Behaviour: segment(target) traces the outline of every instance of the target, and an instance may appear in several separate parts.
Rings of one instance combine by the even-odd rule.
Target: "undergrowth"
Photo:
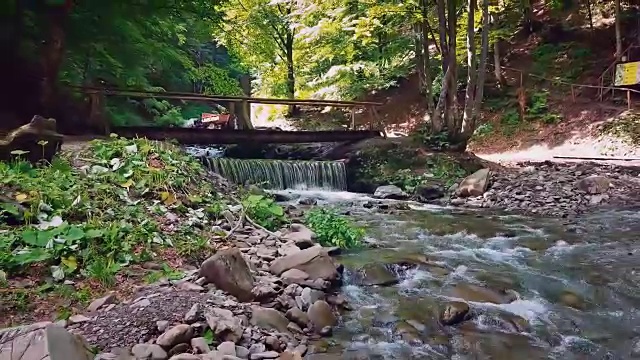
[[[324,246],[336,246],[345,249],[351,249],[361,246],[362,240],[364,236],[364,229],[356,226],[344,216],[340,215],[334,209],[317,208],[308,212],[305,219],[305,223],[316,234],[318,242]]]

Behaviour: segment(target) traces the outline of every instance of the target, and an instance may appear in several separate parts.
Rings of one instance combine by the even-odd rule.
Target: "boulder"
[[[309,274],[301,270],[295,269],[289,269],[281,274],[282,279],[286,282],[296,282],[305,280],[309,278]]]
[[[218,252],[203,263],[200,269],[200,275],[206,278],[209,283],[213,283],[218,288],[234,296],[244,303],[253,300],[254,279],[246,262],[237,248],[230,248]]]
[[[576,182],[576,187],[580,190],[585,192],[589,194],[601,194],[607,192],[611,185],[611,183],[609,179],[605,177],[596,175],[592,175],[581,179]]]
[[[283,240],[287,241],[292,242],[300,249],[306,249],[314,246],[315,245],[316,234],[304,225],[300,224],[292,224],[290,227],[290,232],[283,236]]]
[[[242,323],[240,319],[234,316],[230,310],[218,308],[210,308],[205,313],[205,318],[207,323],[217,339],[221,341],[230,341],[237,343],[242,338],[243,330]]]
[[[399,280],[396,275],[389,267],[384,264],[375,263],[371,263],[366,265],[357,271],[357,275],[358,281],[361,285],[370,286],[387,286],[397,284]]]
[[[298,308],[297,307],[293,307],[287,311],[286,316],[287,318],[298,325],[303,328],[307,326],[309,319],[306,313]]]
[[[253,326],[257,326],[269,330],[276,330],[280,332],[284,333],[288,332],[287,328],[289,321],[283,314],[278,311],[274,309],[257,306],[252,306],[251,309],[252,310],[251,323]]]
[[[473,197],[482,195],[486,191],[488,187],[491,173],[489,169],[481,169],[468,176],[462,181],[458,187],[456,192],[459,197]]]
[[[410,196],[398,187],[394,185],[383,185],[385,186],[380,186],[375,190],[374,195],[375,198],[384,199],[390,199],[403,200],[408,198]]]
[[[151,360],[164,360],[168,358],[167,352],[160,346],[156,344],[135,344],[131,350],[131,354],[132,353],[136,359]]]
[[[505,304],[513,301],[516,299],[510,294],[505,292],[501,293],[485,287],[466,283],[458,283],[450,292],[451,296],[474,302],[481,302],[499,304]]]
[[[455,302],[450,302],[445,306],[440,315],[440,322],[445,325],[454,325],[468,319],[470,313],[470,309],[469,305],[465,302],[461,302],[453,301]]]
[[[4,329],[0,330],[0,359],[17,360],[37,359],[56,360],[92,360],[94,357],[85,341],[80,336],[71,334],[64,328],[55,325],[49,322],[42,322],[24,326]]]
[[[307,311],[307,315],[310,321],[313,325],[315,330],[319,331],[326,327],[333,327],[337,322],[337,317],[333,312],[330,306],[326,301],[322,300],[318,300],[312,304]]]
[[[444,197],[444,191],[442,187],[438,185],[434,184],[421,184],[416,187],[414,193],[418,200],[425,202],[438,199]]]
[[[0,140],[0,161],[9,161],[15,157],[19,156],[33,163],[43,160],[50,162],[62,145],[63,141],[63,135],[56,132],[56,123],[55,119],[48,119],[36,114],[29,123],[9,132],[5,138]],[[21,155],[15,153],[20,151]]]
[[[331,281],[339,279],[339,274],[336,269],[336,266],[331,258],[321,246],[315,246],[274,260],[269,268],[270,272],[278,276],[290,269],[297,269],[309,274],[309,280],[321,279]]]
[[[192,327],[186,324],[181,324],[173,327],[168,330],[158,337],[155,343],[166,349],[169,349],[178,344],[191,342],[190,341],[193,336],[193,331]]]

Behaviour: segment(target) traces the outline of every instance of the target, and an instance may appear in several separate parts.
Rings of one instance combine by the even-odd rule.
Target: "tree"
[[[615,23],[616,45],[616,51],[615,56],[617,61],[622,61],[622,45],[621,22],[621,7],[620,0],[615,0]]]

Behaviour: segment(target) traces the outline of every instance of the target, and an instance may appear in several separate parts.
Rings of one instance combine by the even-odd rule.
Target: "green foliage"
[[[561,116],[552,112],[551,111],[548,104],[548,97],[549,93],[546,91],[539,91],[532,94],[527,111],[527,118],[541,121],[546,124],[553,124],[558,122],[561,120]]]
[[[317,239],[322,246],[336,246],[345,249],[352,249],[360,246],[365,233],[364,229],[358,227],[353,224],[345,217],[339,214],[335,211],[331,209],[321,208],[315,208],[306,214],[305,222],[309,227],[317,235]]]
[[[0,224],[0,267],[10,274],[20,272],[32,264],[44,264],[50,266],[52,277],[57,280],[78,273],[97,280],[106,286],[114,285],[116,273],[127,264],[144,259],[153,249],[175,245],[180,254],[190,254],[206,245],[206,234],[200,230],[208,220],[204,208],[219,206],[217,195],[205,178],[205,170],[199,162],[171,145],[140,139],[130,140],[114,137],[108,140],[91,141],[88,151],[78,154],[67,154],[55,159],[50,166],[36,167],[24,162],[0,163],[0,188],[4,194],[17,202],[25,209],[22,220],[27,224],[17,227]],[[170,211],[179,214],[184,227],[173,233],[161,232],[158,220]],[[86,165],[78,166],[77,161],[85,161]]]
[[[480,138],[485,137],[493,133],[494,129],[493,124],[489,123],[483,123],[477,127],[474,133],[474,136]]]
[[[274,231],[287,222],[287,220],[283,208],[279,205],[271,198],[264,195],[260,195],[250,194],[243,199],[242,203],[248,216],[257,223],[269,230]]]

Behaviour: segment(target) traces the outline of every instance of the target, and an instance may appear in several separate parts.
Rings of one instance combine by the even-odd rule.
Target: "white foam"
[[[496,306],[508,312],[512,313],[521,317],[531,322],[534,321],[538,321],[540,317],[547,313],[548,309],[542,302],[533,300],[517,300],[510,303],[497,305]]]

